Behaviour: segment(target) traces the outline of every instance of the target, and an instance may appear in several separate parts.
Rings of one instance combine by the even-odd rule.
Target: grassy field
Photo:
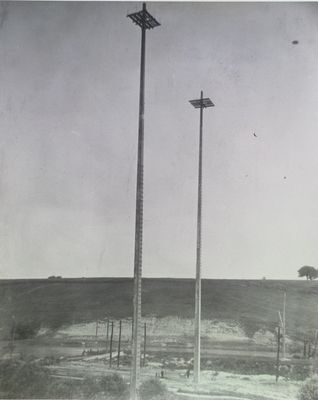
[[[7,327],[11,326],[12,316],[21,323],[45,326],[55,329],[75,323],[88,322],[109,317],[116,319],[130,317],[132,312],[132,279],[118,278],[80,278],[82,279],[38,280],[0,280],[0,318],[2,337],[7,333]],[[287,291],[287,304],[286,311],[289,336],[312,335],[313,330],[317,328],[318,302],[318,281],[240,280],[202,280],[202,318],[227,321],[235,321],[241,324],[248,336],[253,336],[254,332],[263,327],[272,332],[277,324],[277,310],[282,309],[283,291]],[[163,279],[144,279],[142,296],[143,312],[144,316],[192,318],[194,311],[193,299],[194,291],[194,280],[186,279]]]

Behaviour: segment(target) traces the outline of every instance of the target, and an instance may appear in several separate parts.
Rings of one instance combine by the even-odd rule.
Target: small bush
[[[298,400],[318,400],[318,380],[316,379],[310,379],[305,382],[301,388],[298,395]]]
[[[93,399],[101,397],[109,399],[120,400],[124,400],[128,398],[128,387],[123,378],[118,374],[114,374],[105,376],[100,379],[95,377],[86,377],[82,383],[82,393],[86,399]]]
[[[15,339],[19,340],[20,339],[27,339],[32,338],[36,336],[40,328],[40,324],[38,322],[34,321],[28,321],[24,322],[18,322],[15,327],[16,328],[12,328],[11,333],[12,336],[14,330],[14,333]]]
[[[0,392],[3,398],[14,399],[37,399],[41,398],[58,399],[90,399],[97,400],[101,399],[114,400],[124,400],[128,399],[128,387],[124,380],[120,375],[116,374],[109,375],[102,378],[90,377],[86,377],[83,381],[73,380],[57,380],[51,377],[47,368],[35,363],[18,360],[10,360],[0,362]]]
[[[216,370],[225,372],[234,373],[238,373],[244,375],[260,375],[265,374],[274,375],[276,370],[275,371],[275,366],[271,360],[263,360],[257,361],[251,358],[249,359],[243,360],[239,358],[231,358],[227,359],[214,359],[212,360],[202,359],[202,368],[214,371]]]
[[[166,386],[161,382],[157,379],[151,379],[142,383],[139,390],[140,398],[142,400],[166,400],[168,393]]]
[[[5,361],[0,364],[0,392],[4,392],[7,398],[42,398],[46,397],[47,389],[51,381],[48,371],[46,369],[34,364],[23,362]]]
[[[290,373],[290,379],[295,380],[304,380],[308,378],[310,376],[311,368],[309,365],[296,364],[292,366]]]
[[[103,392],[108,395],[120,399],[124,399],[129,396],[128,395],[128,387],[123,378],[121,375],[114,373],[115,374],[105,376],[101,378],[100,383],[100,387]]]
[[[54,380],[49,386],[47,390],[47,394],[49,398],[56,399],[71,399],[75,398],[77,399],[81,397],[81,386],[77,380],[70,380],[66,381],[60,380]]]
[[[83,393],[85,398],[87,399],[91,399],[92,398],[99,392],[101,392],[97,378],[93,377],[86,377],[83,381],[81,387],[82,385],[82,393]]]
[[[251,321],[246,317],[241,317],[239,322],[240,322],[241,327],[242,327],[247,338],[252,339],[257,331],[263,328],[264,327],[259,324],[257,324],[252,321]]]

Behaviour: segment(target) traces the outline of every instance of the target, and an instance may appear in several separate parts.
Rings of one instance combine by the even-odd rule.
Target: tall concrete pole
[[[132,355],[131,378],[130,386],[131,390],[131,400],[137,399],[137,395],[136,391],[139,383],[140,373],[140,331],[141,309],[141,291],[142,269],[142,250],[143,228],[143,180],[144,158],[144,99],[145,77],[145,55],[146,31],[142,26],[141,47],[140,83],[139,110],[138,152],[137,171],[136,206],[135,227],[135,246],[134,269],[134,284],[133,307],[133,332]]]
[[[138,396],[137,391],[139,385],[140,371],[140,333],[141,311],[141,294],[142,272],[142,250],[143,228],[143,190],[144,184],[143,180],[144,168],[144,103],[145,81],[145,62],[146,40],[146,30],[161,25],[150,15],[146,9],[146,4],[144,3],[141,11],[128,15],[131,20],[141,28],[141,51],[140,74],[139,109],[138,147],[137,164],[136,206],[135,227],[135,245],[134,268],[133,321],[132,346],[132,358],[130,384],[130,400],[136,400]]]
[[[203,91],[201,91],[201,95],[199,100],[193,100],[189,102],[196,108],[200,108],[199,144],[199,154],[198,177],[198,194],[197,217],[197,232],[196,255],[196,269],[195,292],[195,326],[194,357],[194,384],[200,384],[200,375],[201,355],[200,351],[201,347],[201,237],[202,237],[201,233],[202,229],[201,225],[202,219],[202,160],[203,138],[203,108],[210,107],[214,105],[209,98],[203,99]]]
[[[198,178],[198,194],[197,217],[197,235],[196,258],[196,271],[195,294],[195,340],[194,363],[194,381],[197,385],[200,381],[200,370],[201,356],[200,352],[201,346],[201,229],[202,207],[202,152],[203,130],[203,107],[200,107],[200,120],[199,143],[199,155]],[[201,91],[201,102],[203,98],[203,91]]]

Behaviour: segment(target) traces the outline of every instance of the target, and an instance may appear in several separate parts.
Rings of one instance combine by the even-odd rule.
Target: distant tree
[[[19,340],[20,339],[27,339],[35,337],[38,332],[40,328],[40,323],[36,321],[28,321],[24,322],[17,322],[15,328],[15,338]]]
[[[298,271],[298,276],[301,277],[306,277],[307,281],[308,280],[316,279],[318,276],[318,270],[313,267],[309,266],[302,266]]]

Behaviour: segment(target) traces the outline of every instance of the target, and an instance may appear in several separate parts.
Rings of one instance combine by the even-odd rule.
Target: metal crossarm
[[[158,26],[160,26],[160,24],[147,10],[143,9],[144,10],[127,15],[127,17],[131,19],[134,23],[142,28],[148,29],[152,29]]]

